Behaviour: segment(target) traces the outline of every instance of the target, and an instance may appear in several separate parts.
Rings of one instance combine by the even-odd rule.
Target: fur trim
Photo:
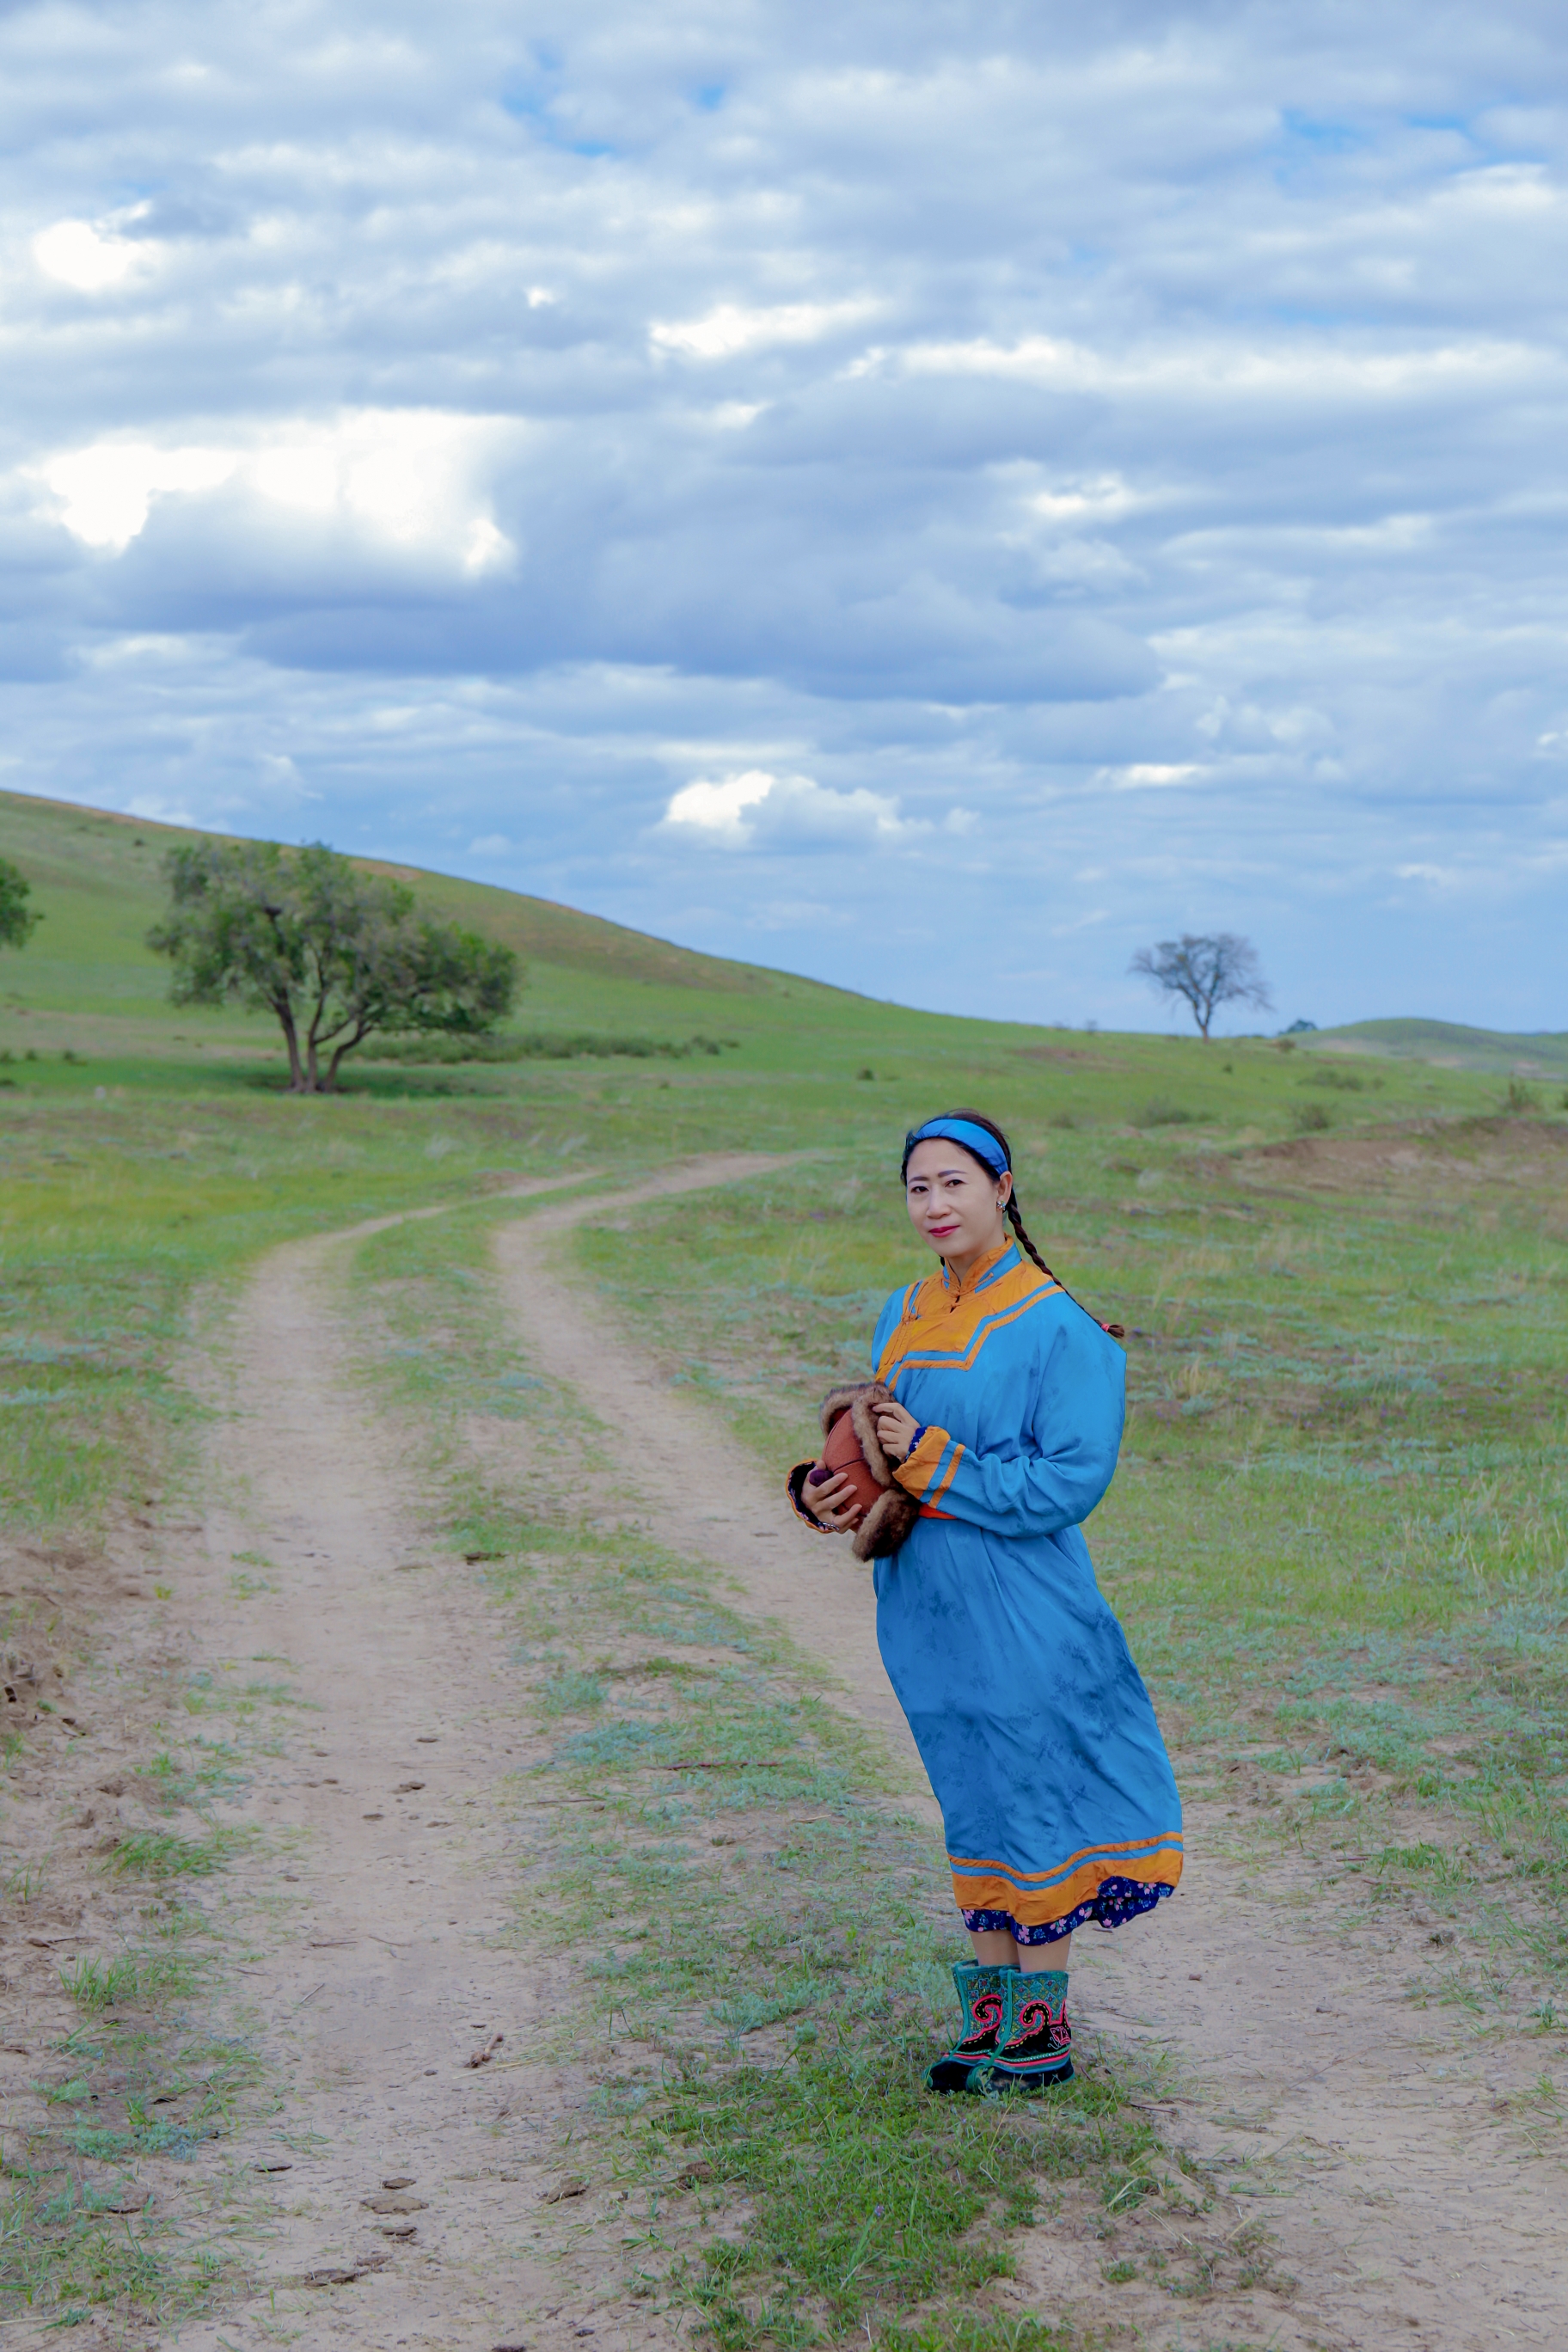
[[[921,1513],[918,1502],[900,1488],[891,1486],[871,1507],[852,1536],[852,1552],[863,1562],[890,1556],[898,1550],[913,1528]]]
[[[852,1534],[852,1551],[863,1562],[892,1555],[905,1540],[919,1517],[920,1504],[894,1482],[896,1465],[886,1454],[877,1434],[874,1413],[878,1405],[895,1402],[885,1382],[876,1381],[845,1384],[829,1391],[821,1407],[821,1424],[825,1438],[846,1412],[849,1413],[863,1456],[878,1484],[885,1490]]]
[[[895,1467],[879,1444],[873,1415],[876,1406],[894,1402],[889,1389],[880,1381],[846,1384],[830,1391],[821,1406],[821,1423],[825,1439],[846,1411],[849,1412],[861,1453],[878,1485],[890,1489]]]

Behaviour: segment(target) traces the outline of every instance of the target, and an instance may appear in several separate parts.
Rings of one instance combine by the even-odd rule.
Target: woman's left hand
[[[919,1425],[914,1417],[904,1408],[894,1402],[879,1405],[874,1409],[879,1439],[889,1460],[900,1463],[908,1456]]]

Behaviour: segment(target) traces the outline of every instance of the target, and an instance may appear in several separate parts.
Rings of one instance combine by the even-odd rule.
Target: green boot
[[[1016,1970],[973,1963],[954,1964],[952,1973],[961,2010],[960,2034],[947,2053],[928,2070],[925,2086],[933,2092],[959,2092],[968,2088],[972,2072],[993,2062],[997,2052],[999,2032],[1006,2009],[1005,1986]]]
[[[1007,1970],[1004,1979],[1005,2008],[996,2037],[995,2058],[988,2071],[985,2087],[993,2092],[1012,2089],[1033,2093],[1068,2082],[1074,2076],[1070,2054],[1071,2032],[1065,2011],[1068,1979],[1066,1972]]]

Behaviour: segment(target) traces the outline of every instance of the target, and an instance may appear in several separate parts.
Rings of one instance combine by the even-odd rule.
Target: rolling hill
[[[1568,1079],[1568,1033],[1503,1033],[1418,1018],[1368,1020],[1321,1032],[1300,1042],[1312,1049],[1325,1048],[1426,1064],[1431,1067],[1510,1075],[1531,1079]]]
[[[780,971],[709,956],[541,898],[378,860],[355,861],[408,882],[430,907],[514,948],[528,968],[513,1028],[540,1034],[723,1044],[707,1071],[794,1080],[819,1068],[832,1084],[923,1067],[941,1097],[963,1098],[983,1086],[1033,1101],[1040,1091],[1067,1116],[1118,1114],[1136,1123],[1217,1123],[1233,1129],[1272,1103],[1278,1114],[1320,1060],[1377,1060],[1383,1074],[1364,1081],[1380,1111],[1479,1102],[1476,1081],[1498,1073],[1568,1080],[1568,1037],[1512,1037],[1420,1020],[1364,1022],[1293,1040],[1289,1054],[1271,1041],[1073,1032],[914,1011]],[[71,1055],[152,1069],[277,1059],[277,1029],[266,1016],[170,1004],[167,966],[145,946],[145,932],[163,906],[160,865],[169,847],[199,834],[59,802],[0,792],[0,850],[28,876],[43,921],[26,950],[0,952],[0,1057],[30,1053],[56,1063]]]
[[[132,1004],[161,1005],[167,987],[167,967],[146,948],[143,936],[163,904],[160,866],[170,846],[202,836],[192,830],[10,793],[0,793],[0,849],[26,873],[46,919],[24,959],[10,959],[2,970],[7,992],[32,1003],[123,1011]],[[689,950],[543,899],[376,860],[353,862],[407,882],[435,908],[513,947],[533,975],[559,973],[728,997],[765,993],[777,984],[778,975]]]

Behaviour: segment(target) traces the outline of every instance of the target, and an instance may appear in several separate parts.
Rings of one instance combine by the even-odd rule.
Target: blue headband
[[[936,1118],[910,1132],[905,1142],[905,1162],[915,1145],[926,1139],[947,1139],[956,1141],[998,1178],[1008,1171],[1008,1164],[1002,1148],[989,1132],[973,1122],[961,1118]]]

